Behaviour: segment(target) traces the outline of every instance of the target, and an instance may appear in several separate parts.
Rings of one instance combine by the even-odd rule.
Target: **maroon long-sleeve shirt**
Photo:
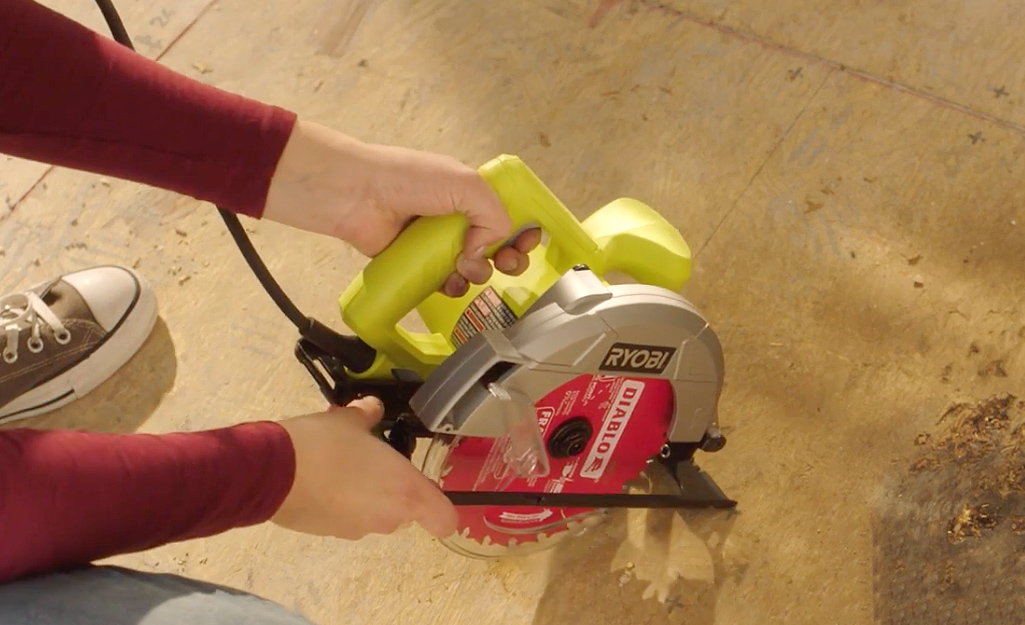
[[[295,114],[194,82],[32,1],[0,0],[0,153],[117,177],[175,191],[218,204],[231,211],[260,217],[271,177],[295,121]],[[257,422],[206,432],[153,435],[116,435],[23,429],[0,431],[0,582],[265,521],[273,514],[289,491],[294,475],[294,453],[287,432],[274,422]]]

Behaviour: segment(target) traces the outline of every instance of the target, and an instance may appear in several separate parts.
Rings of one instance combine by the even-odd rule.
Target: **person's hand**
[[[342,408],[334,408],[327,412],[291,418],[280,422],[290,436],[295,455],[295,474],[291,490],[271,520],[282,527],[309,534],[355,540],[369,534],[387,534],[415,522],[440,539],[455,533],[457,520],[455,508],[439,488],[400,454],[370,432],[382,416],[381,403],[374,398],[364,398]]]
[[[410,149],[365,143],[320,125],[300,120],[296,124],[272,177],[264,213],[265,218],[309,231],[334,236],[350,243],[363,254],[372,257],[384,250],[410,221],[420,216],[434,216],[460,212],[467,216],[469,224],[463,251],[456,263],[457,270],[441,289],[450,296],[460,296],[466,292],[469,283],[482,284],[491,277],[492,265],[484,256],[485,248],[507,240],[512,234],[511,221],[499,197],[477,171],[449,157]],[[527,253],[541,241],[540,229],[529,229],[494,254],[494,266],[508,275],[520,275],[528,266]]]

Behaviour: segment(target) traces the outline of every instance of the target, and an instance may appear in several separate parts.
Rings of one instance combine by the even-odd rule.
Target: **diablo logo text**
[[[596,480],[601,478],[637,405],[645,385],[637,381],[628,380],[623,382],[613,402],[605,416],[602,428],[591,449],[580,473],[581,477]]]
[[[599,369],[605,371],[631,372],[661,374],[665,369],[677,348],[660,346],[619,343],[615,343],[606,354]]]

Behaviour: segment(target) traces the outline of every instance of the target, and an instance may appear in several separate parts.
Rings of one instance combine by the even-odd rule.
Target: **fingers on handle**
[[[523,231],[517,236],[513,243],[513,247],[518,251],[526,255],[540,244],[543,234],[541,229],[535,227]]]
[[[482,259],[485,248],[502,241],[511,234],[513,224],[511,218],[499,196],[483,177],[475,174],[475,179],[462,198],[463,203],[457,208],[468,217],[469,227],[465,236],[464,245],[470,260]]]
[[[528,257],[524,254],[512,247],[504,247],[496,252],[494,256],[494,266],[503,273],[512,276],[516,276],[520,275],[527,269],[529,261]]]
[[[469,286],[469,282],[460,274],[454,273],[447,279],[441,290],[445,295],[456,298],[461,297],[467,293]]]
[[[355,418],[369,430],[379,423],[384,414],[384,409],[383,404],[380,399],[371,396],[367,396],[350,402],[345,408],[335,408],[342,410],[348,409],[352,411]]]
[[[484,284],[492,276],[492,268],[488,260],[483,258],[472,259],[462,253],[457,259],[456,266],[457,272],[470,283],[477,284]]]

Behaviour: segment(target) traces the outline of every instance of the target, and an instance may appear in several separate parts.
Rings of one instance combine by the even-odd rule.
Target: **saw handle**
[[[411,333],[398,326],[401,320],[441,287],[455,270],[456,259],[462,249],[468,224],[464,215],[456,213],[438,217],[423,217],[416,220],[399,235],[393,243],[371,261],[342,294],[340,303],[343,320],[352,331],[378,351],[378,358],[368,371],[356,373],[361,376],[385,375],[392,366],[414,371],[424,376],[453,352],[446,338],[440,334]],[[528,227],[539,226],[550,238],[548,259],[561,271],[567,271],[575,263],[593,263],[598,261],[598,246],[576,218],[517,156],[502,155],[483,165],[478,170],[504,203],[513,223],[513,231],[517,233]],[[488,249],[485,255],[492,256],[504,243],[499,243]]]
[[[582,227],[596,243],[601,261],[592,267],[601,274],[602,278],[608,280],[611,273],[623,274],[642,284],[658,286],[676,292],[681,290],[691,275],[691,250],[678,230],[655,210],[638,200],[623,197],[612,201],[596,211],[582,222]]]

